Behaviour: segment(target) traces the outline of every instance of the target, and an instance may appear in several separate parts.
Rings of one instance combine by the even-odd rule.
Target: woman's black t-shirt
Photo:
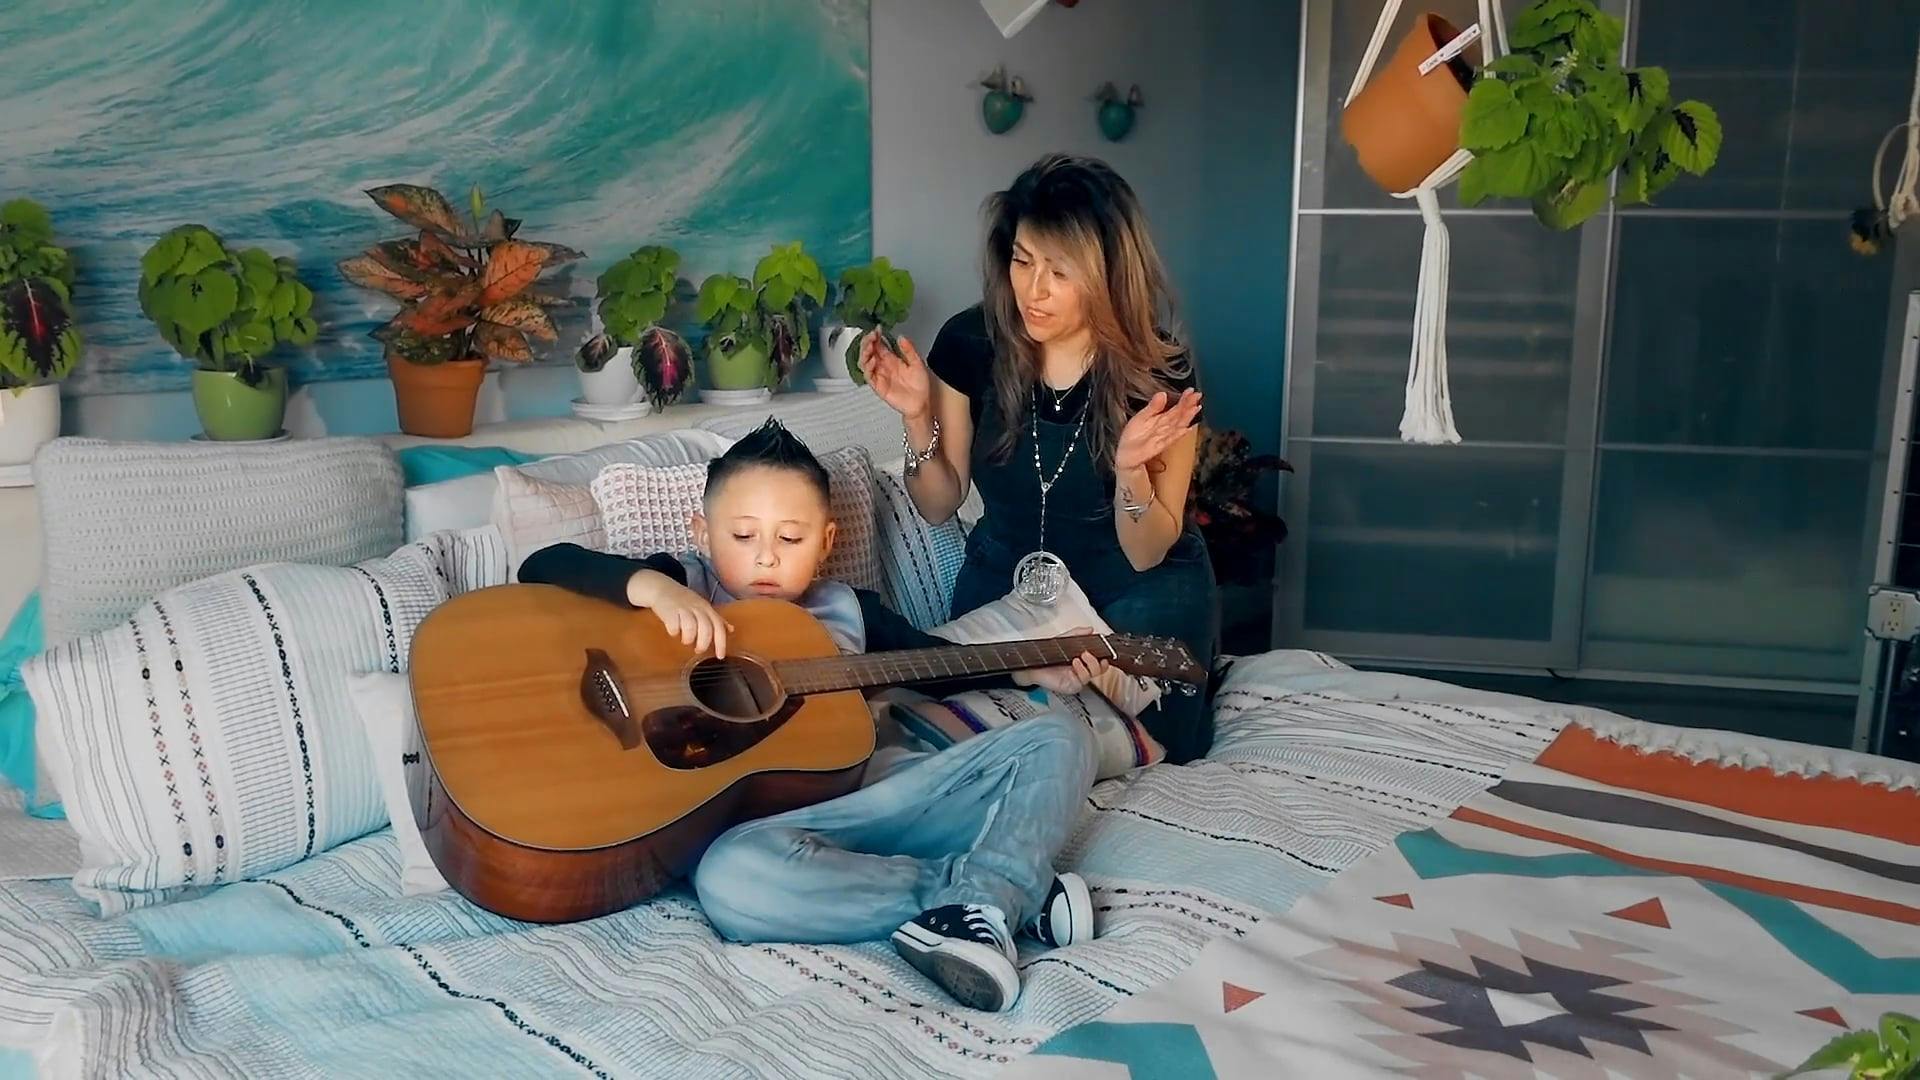
[[[1091,379],[1083,378],[1063,395],[1035,380],[1032,399],[1037,406],[1037,424],[1031,406],[1017,420],[1021,427],[1004,461],[994,461],[991,453],[1002,429],[995,397],[994,366],[1001,362],[987,333],[984,312],[978,304],[948,319],[926,357],[929,368],[947,385],[968,398],[974,427],[970,453],[972,479],[982,498],[984,513],[976,532],[975,557],[1010,563],[1043,546],[1065,560],[1076,581],[1094,593],[1122,587],[1134,574],[1119,546],[1112,524],[1115,478],[1110,462],[1095,462],[1084,422]],[[1170,394],[1196,385],[1190,364],[1185,374],[1163,380]],[[1051,478],[1058,477],[1047,491],[1043,535],[1041,516],[1041,477]],[[1033,442],[1037,432],[1039,443],[1038,463]]]

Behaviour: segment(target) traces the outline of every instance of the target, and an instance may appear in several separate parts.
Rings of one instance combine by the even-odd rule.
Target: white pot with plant
[[[834,386],[821,385],[825,380],[815,381],[822,390],[847,390],[866,383],[858,363],[865,336],[874,331],[880,331],[890,347],[898,348],[893,330],[908,317],[914,297],[914,281],[907,270],[893,266],[886,257],[878,257],[868,264],[847,269],[841,275],[835,315],[841,326],[828,338],[827,377],[839,384]]]
[[[641,404],[641,416],[650,408],[662,408],[678,400],[693,379],[692,349],[680,334],[662,325],[682,283],[678,276],[679,254],[670,248],[651,245],[638,248],[599,276],[597,318],[603,330],[582,344],[575,361],[581,380],[583,404],[602,408]]]
[[[0,473],[23,470],[40,447],[59,434],[61,414],[59,384],[71,371],[81,355],[82,340],[74,325],[71,302],[72,264],[68,251],[53,242],[52,220],[41,206],[25,198],[0,204]]]

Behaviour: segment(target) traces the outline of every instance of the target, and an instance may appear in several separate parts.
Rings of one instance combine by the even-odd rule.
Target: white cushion
[[[166,899],[190,888],[214,886],[275,871],[380,827],[388,817],[364,732],[349,698],[347,679],[358,672],[404,672],[414,630],[427,613],[457,590],[505,581],[505,552],[496,531],[481,529],[461,534],[437,534],[384,557],[345,568],[276,563],[232,571],[168,590],[141,607],[124,624],[76,638],[24,664],[21,674],[36,707],[38,748],[81,843],[84,864],[73,886],[108,915]]]
[[[691,516],[700,509],[706,476],[706,465],[650,466],[624,464],[607,466],[590,486],[605,530],[605,550],[630,557],[694,551]],[[865,451],[855,446],[817,455],[830,478],[830,512],[839,527],[834,548],[820,569],[823,577],[876,591],[881,587],[875,549],[872,474]]]
[[[603,546],[597,514],[588,486],[605,466],[617,463],[664,466],[708,462],[731,446],[731,440],[710,432],[688,429],[631,440],[575,454],[560,455],[517,466],[501,466],[494,469],[489,520],[508,543],[510,571],[516,581],[518,567],[530,553],[553,543],[572,542],[598,550]]]
[[[960,644],[977,644],[1057,637],[1076,627],[1087,627],[1100,635],[1114,632],[1100,616],[1080,586],[1069,576],[1062,594],[1051,606],[1036,605],[1012,593],[929,631],[933,635]],[[1128,715],[1136,717],[1160,698],[1159,687],[1112,669],[1093,684]]]
[[[350,677],[348,690],[372,754],[380,790],[400,852],[402,864],[401,884],[404,895],[413,896],[442,891],[449,886],[428,854],[411,807],[407,770],[425,768],[419,758],[409,763],[406,756],[421,752],[409,679],[401,674],[374,672]]]
[[[901,477],[876,469],[873,476],[874,512],[878,566],[882,581],[881,597],[914,627],[925,630],[949,620],[953,588],[965,557],[966,531],[958,519],[932,526],[915,510]]]

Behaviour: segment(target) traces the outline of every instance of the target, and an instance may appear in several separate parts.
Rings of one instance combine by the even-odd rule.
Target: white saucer
[[[762,387],[743,390],[724,390],[703,388],[700,392],[702,401],[719,406],[746,406],[762,403],[770,400],[772,393],[770,389]]]
[[[621,422],[642,418],[652,413],[651,403],[645,399],[630,403],[609,405],[588,403],[582,398],[574,398],[571,403],[571,411],[579,418],[599,422]]]
[[[30,462],[14,465],[0,466],[0,488],[33,487],[32,467]]]
[[[276,435],[265,439],[249,440],[223,440],[211,439],[203,432],[190,436],[190,441],[205,443],[215,443],[223,445],[255,445],[281,442],[289,439],[290,435],[284,428]]]

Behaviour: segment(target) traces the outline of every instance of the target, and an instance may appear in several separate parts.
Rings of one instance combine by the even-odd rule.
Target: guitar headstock
[[[1112,633],[1101,640],[1113,651],[1112,665],[1130,674],[1157,682],[1166,690],[1168,682],[1184,686],[1179,692],[1190,695],[1207,684],[1209,673],[1195,658],[1186,644],[1174,638]]]

